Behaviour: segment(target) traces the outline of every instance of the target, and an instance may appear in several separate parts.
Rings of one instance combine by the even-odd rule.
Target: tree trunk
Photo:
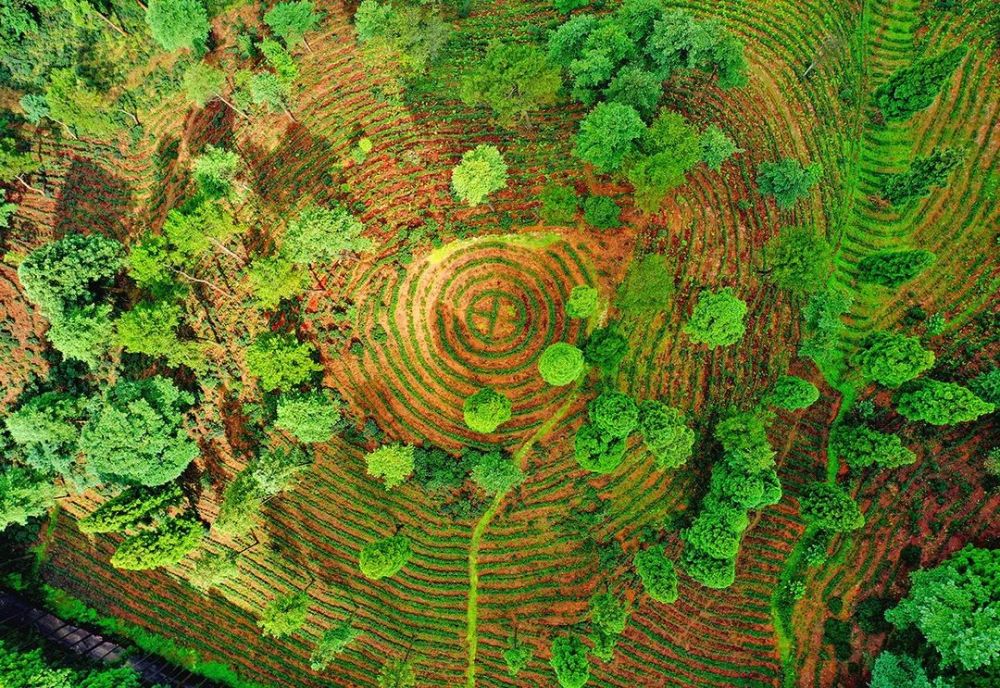
[[[142,0],[136,0],[138,4],[144,11],[148,10],[148,9],[147,5],[142,2]]]
[[[249,119],[249,115],[245,112],[237,107],[228,100],[221,95],[217,95],[220,101],[222,102],[239,115],[245,119]]]
[[[303,35],[302,40],[304,45],[310,54],[314,52],[310,45],[304,36]]]
[[[228,296],[232,296],[232,293],[225,290],[213,283],[209,281],[195,277],[177,268],[173,267],[171,269],[178,274],[190,281],[202,284],[208,286],[217,292]]]
[[[286,104],[282,103],[282,107],[285,113],[289,119],[293,123],[297,121],[289,109]]]
[[[122,36],[127,38],[130,35],[125,30],[117,25],[113,22],[106,16],[100,12],[95,9],[95,13],[109,26],[117,32]]]
[[[23,177],[23,175],[18,175],[14,178],[18,181],[28,190],[39,194],[45,197],[45,192],[42,190],[34,187],[29,184]]]

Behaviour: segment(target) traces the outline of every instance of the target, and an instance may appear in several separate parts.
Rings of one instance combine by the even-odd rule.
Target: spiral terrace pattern
[[[391,434],[409,439],[423,439],[452,448],[482,439],[463,425],[462,406],[465,398],[483,386],[494,387],[514,401],[513,418],[495,433],[504,443],[511,443],[540,424],[559,402],[560,392],[544,384],[534,366],[544,347],[559,341],[576,341],[581,323],[564,318],[563,305],[574,285],[592,283],[589,257],[555,236],[542,240],[550,245],[534,247],[509,241],[491,239],[470,241],[436,259],[422,259],[404,273],[386,273],[377,266],[359,275],[357,287],[372,285],[359,300],[359,319],[369,329],[362,333],[366,350],[345,368],[354,393],[349,395],[370,415],[375,415]]]

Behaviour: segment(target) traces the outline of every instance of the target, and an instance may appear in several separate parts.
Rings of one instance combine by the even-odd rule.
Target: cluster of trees
[[[382,70],[389,66],[395,68],[402,79],[423,74],[437,57],[450,38],[452,31],[434,7],[420,6],[399,3],[381,2],[377,0],[363,0],[356,10],[354,21],[358,41],[368,62]]]
[[[867,255],[858,262],[858,281],[865,283],[869,283],[891,288],[895,288],[914,278],[933,263],[937,257],[931,251],[919,250],[910,250],[881,251]]]
[[[609,591],[593,595],[589,601],[590,639],[592,644],[591,653],[603,662],[610,662],[613,658],[616,645],[627,624],[630,613],[624,602],[613,593]]]
[[[539,195],[540,202],[539,215],[546,224],[563,225],[574,223],[582,206],[584,221],[589,225],[598,229],[613,229],[621,226],[621,207],[612,197],[597,195],[588,195],[582,201],[573,187],[555,183],[548,183]]]
[[[774,464],[775,453],[766,436],[771,417],[762,411],[751,412],[732,412],[717,424],[714,433],[723,450],[722,459],[713,466],[709,489],[702,502],[700,511],[690,526],[681,533],[686,544],[680,564],[682,570],[699,583],[712,588],[727,588],[735,581],[735,563],[743,534],[749,525],[748,512],[778,503],[783,495]]]
[[[894,468],[915,463],[917,456],[902,444],[902,439],[896,434],[879,432],[865,425],[837,425],[831,433],[830,448],[840,457],[847,461],[850,467],[859,470],[874,465],[880,468]]]
[[[81,669],[58,665],[44,654],[41,648],[22,650],[0,639],[0,685],[12,688],[28,687],[49,688],[140,688],[143,684],[139,675],[130,666]]]

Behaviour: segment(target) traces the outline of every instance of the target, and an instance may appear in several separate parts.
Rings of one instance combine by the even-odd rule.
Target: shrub
[[[711,557],[719,559],[735,559],[738,553],[743,531],[735,529],[714,509],[703,509],[683,535],[688,545],[697,549]]]
[[[923,349],[918,338],[895,333],[881,332],[871,337],[863,350],[855,356],[854,361],[860,368],[862,374],[865,379],[874,381],[889,387],[897,387],[921,374],[933,366],[935,359],[933,352]]]
[[[335,657],[345,651],[351,644],[364,635],[363,631],[352,626],[350,619],[340,622],[332,628],[326,631],[317,643],[310,656],[310,668],[314,671],[325,671],[330,664],[334,661]]]
[[[144,522],[154,515],[164,511],[169,507],[178,504],[184,497],[179,485],[170,484],[163,487],[154,489],[138,487],[128,489],[102,504],[94,511],[77,522],[78,527],[82,533],[105,533],[120,532]]]
[[[620,217],[621,209],[613,199],[603,196],[590,196],[585,199],[583,204],[584,212],[584,219],[588,224],[600,229],[608,229],[621,227]]]
[[[655,601],[666,604],[675,602],[678,598],[677,578],[673,564],[666,556],[662,546],[657,545],[637,552],[634,558],[634,565],[643,585],[645,591]]]
[[[304,394],[292,394],[280,396],[277,405],[277,416],[275,424],[291,433],[300,441],[308,443],[324,442],[330,439],[341,418],[341,402],[322,392],[312,392]]]
[[[654,400],[647,400],[639,403],[639,426],[646,447],[653,455],[659,468],[664,469],[672,469],[683,465],[691,455],[695,439],[695,432],[686,426],[683,414],[678,410]]]
[[[953,49],[929,58],[918,59],[912,64],[896,71],[875,91],[875,103],[888,121],[906,120],[915,113],[929,106],[940,92],[945,88],[953,73],[964,57],[967,51],[966,46],[959,46]]]
[[[746,328],[744,321],[747,311],[746,303],[735,296],[732,288],[725,288],[714,292],[702,291],[684,330],[693,342],[706,344],[710,348],[734,344],[741,340]]]
[[[539,196],[541,203],[539,214],[545,223],[551,225],[563,225],[572,224],[575,220],[576,214],[579,208],[579,199],[576,192],[572,187],[549,182]]]
[[[403,483],[414,471],[414,446],[397,443],[380,447],[367,454],[365,458],[368,475],[383,479],[386,489],[388,490]]]
[[[915,626],[927,641],[940,654],[942,667],[959,667],[967,671],[994,669],[1000,664],[1000,645],[996,641],[995,609],[1000,599],[1000,549],[983,549],[968,545],[936,567],[911,573],[910,593],[894,608],[886,611],[885,618],[899,630]]]
[[[860,469],[876,464],[883,468],[892,468],[913,464],[916,460],[916,455],[904,446],[898,435],[879,432],[866,426],[841,426],[836,427],[831,435],[831,448],[853,468]]]
[[[801,198],[808,196],[810,190],[816,183],[822,175],[822,167],[817,163],[811,164],[804,167],[796,160],[787,158],[777,162],[764,162],[759,165],[756,181],[759,189],[762,194],[774,196],[779,208],[790,208]]]
[[[523,481],[525,477],[523,472],[514,462],[511,457],[498,448],[480,455],[472,470],[471,475],[473,482],[488,494],[492,495],[505,493]]]
[[[86,456],[88,467],[104,480],[151,486],[161,485],[176,479],[199,453],[198,445],[184,431],[182,412],[194,401],[191,395],[176,388],[171,380],[158,376],[138,381],[122,380],[107,390],[102,398],[94,402],[91,416],[81,430],[80,448]]]
[[[369,579],[376,580],[394,575],[406,564],[412,554],[409,539],[400,535],[395,535],[390,537],[377,540],[363,547],[360,554],[359,569]]]
[[[467,426],[474,431],[482,433],[491,433],[512,417],[512,406],[510,400],[502,394],[490,388],[486,387],[481,389],[466,399],[463,406],[464,419]]]
[[[768,396],[769,403],[789,411],[793,411],[807,408],[817,401],[819,397],[819,390],[811,383],[799,377],[787,375],[780,376]]]
[[[239,537],[247,535],[256,524],[265,497],[251,471],[245,468],[225,487],[218,516],[212,526],[213,531],[231,537]]]
[[[638,427],[639,410],[634,400],[624,393],[609,391],[598,395],[588,406],[588,415],[591,422],[600,434],[612,439],[625,438]]]
[[[628,350],[628,343],[626,339],[612,324],[607,327],[601,328],[593,332],[586,342],[584,348],[584,358],[587,363],[598,367],[604,372],[613,372],[618,366]]]
[[[566,303],[565,307],[566,315],[571,318],[586,318],[592,315],[596,310],[598,303],[599,294],[597,289],[586,285],[577,285],[571,290],[569,298]]]
[[[561,688],[581,688],[589,681],[590,673],[586,647],[578,637],[574,635],[557,636],[552,642],[550,664],[555,674]]]
[[[481,145],[464,153],[460,162],[452,171],[452,186],[458,199],[474,207],[484,202],[489,195],[507,186],[508,170],[507,165],[498,149],[493,146]]]
[[[238,573],[237,559],[239,555],[234,551],[228,550],[220,553],[202,553],[196,560],[188,579],[193,586],[204,593],[235,577]]]
[[[603,435],[593,424],[583,424],[576,433],[574,441],[574,456],[579,465],[586,470],[603,474],[610,473],[622,463],[626,450],[626,442],[624,438],[614,438]]]
[[[624,313],[637,315],[654,313],[668,308],[674,291],[674,281],[673,270],[669,268],[665,257],[659,254],[646,254],[642,259],[631,264],[625,279],[617,294],[616,304]]]
[[[926,422],[935,425],[946,425],[974,420],[995,410],[995,406],[979,398],[969,390],[957,384],[928,380],[920,380],[901,392],[897,399],[897,411],[909,420]]]
[[[564,342],[558,342],[547,347],[540,356],[537,366],[542,378],[549,384],[555,386],[564,386],[577,380],[585,369],[584,354],[579,348]]]
[[[858,278],[860,282],[877,284],[886,287],[895,288],[914,278],[933,263],[936,257],[934,253],[923,250],[905,250],[903,251],[887,251],[875,253],[862,258],[858,265]]]
[[[820,528],[840,532],[858,529],[865,524],[865,520],[853,498],[837,485],[816,481],[805,488],[800,499],[801,515],[806,522]]]
[[[259,378],[262,386],[267,391],[278,389],[290,389],[305,382],[315,372],[322,370],[322,366],[313,361],[314,346],[309,343],[301,343],[292,335],[267,332],[258,336],[246,351],[246,362],[250,373]]]
[[[128,570],[143,570],[176,564],[199,546],[205,534],[205,529],[197,519],[185,516],[169,519],[154,529],[145,531],[127,538],[120,544],[111,558],[111,564],[117,568]]]
[[[269,602],[264,609],[258,623],[264,637],[280,638],[288,636],[299,630],[304,625],[308,615],[309,597],[303,591],[276,597]]]
[[[779,234],[767,242],[764,253],[767,278],[780,287],[799,294],[813,293],[824,287],[833,264],[833,251],[829,243],[812,228],[802,227],[789,227],[781,230]]]

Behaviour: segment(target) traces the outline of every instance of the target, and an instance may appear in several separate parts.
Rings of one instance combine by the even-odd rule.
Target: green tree
[[[677,576],[672,561],[665,556],[663,545],[656,545],[647,549],[638,551],[634,558],[634,566],[642,582],[644,590],[654,600],[661,603],[668,604],[675,602],[678,598]]]
[[[98,138],[106,138],[114,132],[116,126],[108,115],[108,105],[106,97],[93,89],[72,69],[67,68],[53,69],[50,74],[44,97],[48,106],[48,117],[60,123],[65,129],[75,131],[74,136],[79,135]]]
[[[566,342],[557,342],[547,347],[539,358],[537,366],[542,378],[549,384],[555,386],[563,386],[578,380],[585,369],[584,354],[580,349]]]
[[[310,343],[300,343],[293,335],[268,332],[258,336],[246,351],[246,361],[249,372],[254,376],[259,378],[262,386],[266,391],[291,389],[303,383],[315,373],[322,370],[322,366],[313,361],[315,349]]]
[[[928,156],[915,158],[907,170],[896,174],[888,175],[883,185],[882,195],[893,205],[900,205],[911,199],[924,197],[929,195],[931,188],[944,186],[951,172],[962,164],[964,155],[960,150],[950,149],[936,149]]]
[[[639,408],[633,399],[624,393],[612,391],[606,391],[597,396],[588,406],[588,416],[591,422],[601,435],[615,439],[625,439],[639,426]]]
[[[104,480],[150,486],[160,485],[176,479],[199,453],[198,447],[183,428],[183,412],[194,402],[191,395],[178,389],[169,379],[156,376],[137,381],[122,380],[106,390],[100,399],[95,400],[90,417],[81,430],[80,447],[86,456],[88,467]]]
[[[112,306],[107,304],[91,304],[76,308],[72,308],[50,320],[50,327],[45,336],[65,358],[81,361],[92,369],[96,368],[101,360],[113,344],[115,331],[115,321],[111,318]]]
[[[230,550],[226,550],[220,553],[210,553],[204,552],[196,559],[188,579],[193,586],[203,593],[218,587],[223,583],[236,577],[238,573],[237,559],[238,553]]]
[[[602,592],[592,596],[589,602],[589,617],[592,623],[609,635],[620,635],[624,630],[628,620],[629,613],[622,601],[611,592]]]
[[[903,686],[907,688],[952,688],[952,684],[943,678],[930,679],[919,661],[907,655],[898,655],[888,651],[882,651],[875,660],[872,670],[870,688],[899,688]]]
[[[565,308],[566,315],[571,318],[588,318],[596,311],[599,299],[599,293],[597,289],[586,285],[579,285],[572,288],[568,300],[566,301]]]
[[[0,136],[0,181],[18,181],[25,189],[38,193],[44,193],[28,183],[26,177],[43,168],[42,162],[23,148],[23,144],[13,137]]]
[[[264,309],[275,309],[284,299],[293,299],[301,295],[309,283],[309,274],[302,267],[283,255],[271,257],[256,258],[247,269],[247,280],[259,306]]]
[[[373,241],[361,235],[365,226],[344,207],[338,204],[331,209],[311,205],[300,212],[296,218],[290,222],[282,239],[281,254],[296,263],[301,264],[328,263],[336,260],[349,252],[361,253],[371,251],[374,247]]]
[[[575,220],[576,214],[579,209],[580,202],[576,192],[572,187],[549,182],[544,188],[539,196],[541,206],[539,212],[541,218],[546,224],[555,225],[565,225],[572,224]]]
[[[452,187],[458,199],[474,207],[484,202],[489,195],[506,187],[508,176],[508,167],[497,147],[486,145],[480,145],[463,154],[461,161],[452,171]]]
[[[507,667],[508,673],[511,677],[516,677],[530,661],[534,654],[533,648],[528,644],[517,638],[516,633],[509,638],[508,647],[502,652],[502,656]]]
[[[831,449],[854,469],[862,469],[875,464],[882,468],[892,468],[913,464],[917,457],[912,451],[903,446],[901,438],[894,434],[880,432],[863,425],[856,426],[840,425],[835,427],[831,435]]]
[[[833,251],[826,239],[809,227],[785,227],[766,244],[764,252],[764,267],[767,278],[778,286],[797,294],[807,294],[816,292],[825,286],[833,265]]]
[[[868,255],[861,259],[858,264],[858,278],[860,282],[877,284],[886,287],[895,288],[914,278],[933,263],[936,258],[934,253],[924,250],[902,250],[900,251],[883,251]]]
[[[1000,626],[996,621],[997,609],[1000,604],[1000,549],[983,549],[968,545],[935,568],[912,572],[910,592],[895,608],[886,611],[885,618],[900,630],[915,626],[939,654],[943,667],[959,667],[968,671],[995,670],[1000,664]]]
[[[334,660],[336,656],[342,653],[352,644],[364,635],[363,631],[354,627],[350,619],[346,619],[325,632],[314,648],[310,656],[310,668],[314,671],[325,671]]]
[[[664,310],[669,307],[674,290],[674,271],[668,264],[665,257],[661,254],[651,253],[645,255],[640,261],[632,263],[616,297],[616,304],[624,313],[632,315],[647,315]]]
[[[598,367],[605,372],[614,372],[628,351],[628,341],[613,324],[609,326],[595,330],[587,340],[584,349],[584,358],[587,363]]]
[[[925,379],[916,382],[903,390],[897,398],[897,410],[904,417],[913,421],[922,421],[935,425],[947,425],[974,420],[995,410],[995,406],[981,399],[968,389],[957,384]]]
[[[600,172],[615,172],[621,168],[626,158],[636,153],[638,142],[646,132],[646,127],[639,114],[634,108],[618,103],[600,103],[587,114],[581,122],[574,151],[575,155],[585,162],[591,164]]]
[[[307,619],[310,601],[308,595],[303,592],[296,592],[276,597],[269,601],[263,610],[258,623],[264,637],[280,638],[292,635],[301,629]]]
[[[689,576],[700,584],[713,589],[722,589],[730,587],[735,580],[735,560],[730,558],[721,559],[713,557],[699,549],[690,545],[685,547],[680,563],[681,569]]]
[[[525,475],[509,456],[498,448],[480,455],[471,472],[471,476],[474,483],[490,495],[503,494],[524,481]]]
[[[486,105],[493,110],[501,124],[509,127],[518,116],[529,124],[529,113],[555,103],[562,83],[559,66],[549,63],[545,54],[535,46],[512,43],[493,42],[489,46],[483,59],[474,63],[473,67],[462,78],[459,97],[468,105]]]
[[[646,155],[627,171],[627,176],[635,190],[636,205],[646,212],[657,212],[666,193],[686,182],[686,173],[701,160],[701,147],[697,132],[683,116],[664,107],[642,137],[640,147]]]
[[[995,406],[1000,405],[1000,367],[993,366],[968,382],[969,389],[981,399]]]
[[[609,229],[621,227],[621,208],[613,199],[605,196],[589,196],[583,201],[584,219],[587,224],[600,229]]]
[[[784,375],[779,377],[767,397],[768,403],[788,411],[794,411],[807,408],[817,401],[819,397],[819,390],[811,383],[796,376]]]
[[[706,128],[699,136],[698,140],[701,151],[701,159],[711,170],[719,172],[723,163],[733,155],[745,151],[736,146],[732,139],[717,126],[713,124]]]
[[[387,660],[383,665],[378,676],[378,688],[415,688],[416,684],[416,675],[413,667],[414,661],[405,657]]]
[[[686,11],[673,9],[663,12],[662,17],[656,21],[645,48],[659,69],[660,76],[666,80],[674,71],[682,69],[702,71],[708,73],[718,73],[718,87],[725,89],[744,86],[748,79],[748,67],[744,56],[742,43],[726,31],[718,20],[699,20]]]
[[[817,162],[803,167],[797,160],[786,158],[776,162],[764,162],[759,165],[756,181],[759,189],[762,194],[774,196],[779,208],[791,208],[796,201],[809,195],[809,191],[822,176],[822,168]]]
[[[572,635],[563,635],[555,638],[552,642],[550,664],[555,674],[561,688],[581,688],[589,681],[590,673],[586,647],[579,637]]]
[[[693,342],[706,344],[711,349],[721,346],[727,346],[739,342],[743,337],[746,327],[744,320],[748,310],[745,302],[736,297],[732,289],[727,287],[713,292],[705,291],[701,292],[690,318],[683,328]]]
[[[76,522],[82,533],[115,533],[124,531],[150,521],[154,516],[165,513],[167,509],[180,503],[184,495],[178,485],[172,483],[156,488],[134,487],[128,488],[99,506],[92,512]]]
[[[358,39],[370,64],[383,68],[387,64],[395,66],[404,77],[423,73],[437,57],[450,37],[451,29],[431,8],[410,6],[372,0],[364,0],[358,7],[354,19]]]
[[[331,438],[341,418],[342,403],[323,392],[308,392],[310,393],[282,395],[277,402],[277,416],[275,424],[293,434],[299,441],[308,443],[325,442]]]
[[[485,386],[465,399],[463,407],[464,421],[469,428],[480,433],[491,433],[512,417],[512,407],[511,402],[505,395]]]
[[[192,164],[193,178],[201,194],[209,198],[218,199],[229,199],[234,193],[236,186],[236,179],[245,166],[238,153],[224,148],[208,145],[201,154],[194,158]]]
[[[323,17],[314,10],[314,4],[309,0],[300,0],[276,3],[264,16],[264,21],[270,28],[273,34],[281,38],[291,50],[300,42],[304,44],[308,50],[312,50],[305,38],[305,34],[316,29]]]
[[[58,240],[44,245],[32,251],[18,266],[18,276],[26,295],[50,319],[72,308],[87,305],[97,298],[95,293],[110,286],[112,278],[116,275],[122,265],[123,253],[121,243],[98,234],[85,235],[72,233]]]
[[[617,72],[603,92],[604,97],[607,101],[622,104],[633,108],[644,118],[652,117],[663,94],[663,81],[655,74],[638,65],[626,65]]]
[[[679,410],[654,400],[645,400],[639,404],[639,427],[646,447],[654,456],[657,466],[661,469],[673,469],[682,465],[691,457],[695,438],[695,432],[686,426],[683,414]]]
[[[199,0],[150,0],[146,12],[146,21],[153,37],[166,51],[189,49],[197,53],[203,53],[210,27],[206,10]]]
[[[9,465],[0,467],[0,531],[5,530],[10,524],[24,525],[32,518],[44,515],[53,504],[57,493],[55,486],[44,476],[31,469]]]
[[[805,487],[799,501],[802,518],[809,524],[822,529],[840,532],[855,530],[865,525],[865,519],[854,499],[838,485],[822,482],[814,482]]]
[[[242,109],[237,107],[232,101],[224,95],[226,87],[226,78],[224,72],[203,62],[195,62],[186,69],[182,81],[182,87],[189,100],[198,106],[203,107],[213,100],[217,99],[243,118],[247,118],[247,113]]]
[[[387,491],[401,484],[412,475],[414,468],[414,446],[396,443],[391,445],[384,445],[368,453],[365,458],[368,474],[383,480]]]
[[[65,476],[71,473],[77,452],[80,433],[80,424],[85,417],[86,399],[65,393],[46,392],[31,398],[3,420],[13,442],[24,450],[24,459],[31,467],[45,475],[57,474]]]
[[[265,449],[259,453],[246,469],[253,480],[259,493],[265,498],[275,495],[293,486],[300,472],[306,468],[311,462],[311,458],[300,446],[291,447],[276,447]]]
[[[199,546],[205,534],[205,529],[197,519],[187,516],[168,519],[154,529],[144,531],[128,537],[120,544],[111,558],[111,563],[114,567],[127,570],[143,570],[176,564]]]
[[[161,301],[145,301],[137,304],[130,310],[123,313],[116,323],[116,332],[115,341],[127,351],[145,354],[156,357],[162,356],[172,365],[186,365],[196,371],[203,369],[204,361],[200,346],[193,342],[181,342],[178,338],[176,330],[181,324],[181,309],[179,305]]]
[[[400,535],[395,535],[390,537],[377,540],[366,545],[361,549],[359,565],[361,571],[367,578],[375,580],[394,575],[406,564],[412,554],[409,539]]]
[[[967,49],[963,44],[957,47],[929,58],[918,59],[914,63],[895,72],[875,91],[874,103],[882,112],[886,120],[893,121],[905,120],[917,112],[928,107],[949,82],[952,75],[965,56]]]
[[[861,373],[865,379],[877,382],[888,387],[897,387],[906,382],[915,378],[932,367],[935,361],[934,353],[923,348],[918,338],[890,332],[881,332],[871,336],[865,346],[854,358],[855,364],[859,366]]]
[[[604,474],[611,473],[622,463],[626,450],[626,438],[614,438],[601,433],[595,425],[586,423],[578,429],[574,439],[574,457],[579,465],[586,470],[597,473]]]

